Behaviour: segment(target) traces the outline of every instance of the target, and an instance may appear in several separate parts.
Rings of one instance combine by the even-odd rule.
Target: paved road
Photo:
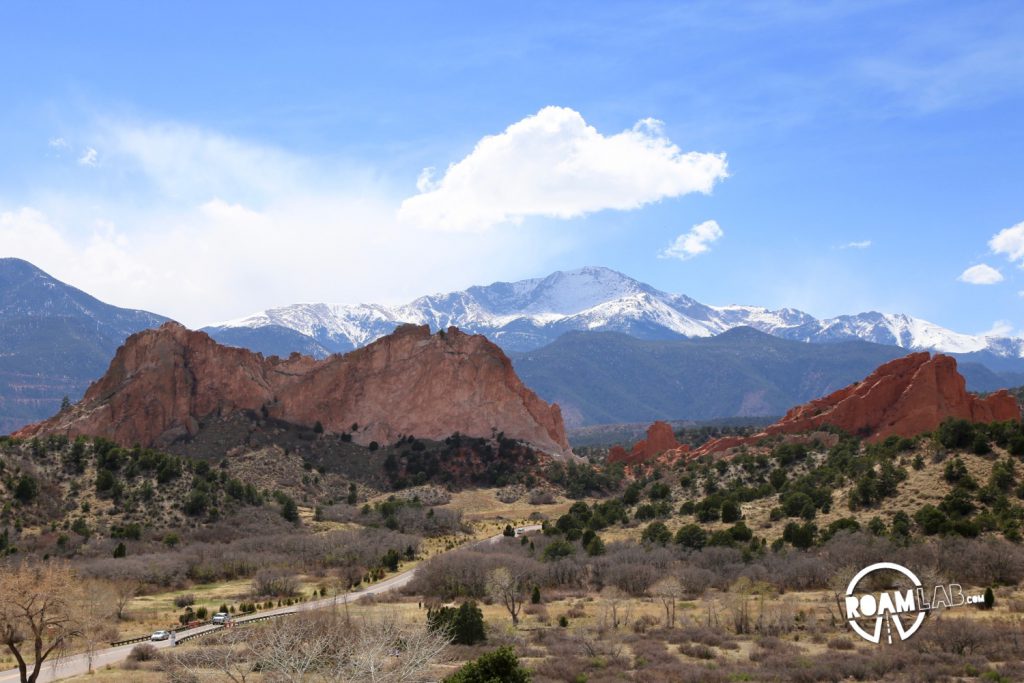
[[[366,596],[384,593],[400,588],[409,583],[415,574],[417,568],[413,568],[382,581],[351,593],[302,603],[297,606],[278,608],[257,612],[255,616],[270,616],[300,610],[307,610],[328,607],[335,604],[357,601]],[[39,683],[44,683],[70,677],[87,674],[89,667],[87,655],[79,654],[58,660],[46,662],[38,679]],[[93,654],[92,669],[99,669],[125,660],[138,642],[126,645],[102,649]],[[177,639],[206,632],[220,627],[207,624],[191,629],[177,632]],[[18,683],[20,679],[19,670],[14,669],[0,673],[0,683]],[[472,544],[495,543],[503,536],[499,534]],[[160,641],[151,643],[160,649],[171,647],[170,641]],[[522,528],[528,531],[538,531],[541,525],[530,525]]]

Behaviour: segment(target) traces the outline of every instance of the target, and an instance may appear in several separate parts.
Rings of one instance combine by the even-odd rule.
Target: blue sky
[[[0,150],[0,254],[20,256],[114,304],[152,309],[196,326],[295,301],[399,302],[427,293],[599,264],[704,302],[798,307],[820,316],[869,310],[906,312],[963,332],[1021,333],[1024,280],[1024,5],[1015,2],[699,3],[377,3],[373,7],[322,3],[24,3],[0,5]]]

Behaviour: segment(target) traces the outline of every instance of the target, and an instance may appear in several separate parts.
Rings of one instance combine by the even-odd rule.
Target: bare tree
[[[602,590],[600,594],[604,602],[605,612],[604,620],[607,625],[609,614],[611,618],[610,624],[613,629],[617,629],[622,622],[620,619],[620,609],[627,596],[624,591],[615,586],[607,586]]]
[[[298,579],[291,573],[281,569],[271,568],[267,568],[258,570],[252,581],[250,592],[253,597],[289,597],[294,595],[298,592],[299,584]]]
[[[299,683],[308,676],[328,668],[341,644],[337,641],[341,630],[337,625],[336,615],[319,611],[315,612],[305,612],[300,616],[287,617],[274,620],[269,626],[255,629],[249,644],[257,657],[263,671],[271,672],[281,680]]]
[[[54,654],[63,652],[72,640],[82,634],[82,624],[78,610],[82,592],[80,584],[66,564],[52,561],[45,563],[27,562],[17,565],[10,564],[0,568],[0,640],[17,660],[21,683],[35,683],[46,660]],[[30,665],[26,660],[26,655],[32,660]]]
[[[234,683],[246,683],[248,677],[253,671],[257,657],[252,646],[254,628],[230,628],[221,630],[211,637],[202,639],[195,648],[188,648],[185,652],[175,653],[170,662],[172,670],[182,670],[191,679],[197,679],[211,671],[221,674]]]
[[[136,579],[130,578],[121,578],[112,581],[112,587],[115,597],[116,619],[121,620],[126,619],[125,612],[128,605],[139,593],[141,586],[140,582]]]
[[[117,630],[112,623],[116,610],[115,603],[116,599],[114,591],[105,583],[97,581],[90,581],[85,584],[77,606],[77,617],[80,627],[80,639],[83,643],[88,673],[92,672],[93,660],[97,651],[116,637]]]
[[[510,569],[506,567],[499,567],[488,573],[487,586],[487,591],[495,599],[503,604],[512,618],[513,626],[517,626],[519,620],[518,616],[528,592],[528,575],[525,571]]]
[[[237,683],[245,683],[255,664],[268,680],[297,682],[314,680],[349,683],[422,683],[436,679],[428,674],[448,645],[448,635],[429,631],[426,627],[402,623],[392,612],[348,625],[334,610],[316,610],[280,619],[261,627],[228,629],[176,662],[178,667],[197,677],[212,670]]]
[[[665,611],[665,624],[670,628],[674,628],[676,619],[676,607],[677,601],[683,598],[685,594],[684,588],[677,577],[672,576],[668,576],[655,583],[651,590],[654,595],[660,599]]]
[[[345,642],[344,655],[336,659],[337,666],[331,675],[324,677],[326,681],[343,681],[377,683],[420,683],[437,679],[428,675],[430,669],[443,653],[449,642],[449,635],[439,632],[432,632],[424,626],[413,626],[401,623],[393,613],[387,613],[374,620],[368,620],[358,625],[350,637]]]

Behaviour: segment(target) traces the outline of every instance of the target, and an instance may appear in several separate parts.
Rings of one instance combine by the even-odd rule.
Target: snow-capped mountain
[[[509,351],[528,351],[548,344],[566,332],[580,330],[615,331],[646,339],[709,337],[736,327],[747,326],[781,338],[810,342],[828,342],[855,338],[912,350],[923,349],[957,353],[989,352],[1007,358],[1024,358],[1024,340],[965,335],[904,314],[863,313],[819,320],[804,312],[789,308],[776,310],[744,305],[708,306],[684,295],[667,293],[608,268],[587,267],[576,270],[555,272],[547,277],[472,287],[463,291],[424,296],[402,306],[325,304],[298,304],[268,310],[243,318],[204,328],[217,340],[280,355],[295,350],[316,355],[346,351],[365,345],[403,323],[428,324],[433,330],[456,326],[465,331],[484,334]]]
[[[845,315],[823,320],[813,320],[807,324],[790,330],[780,336],[804,341],[817,342],[857,338],[881,344],[898,346],[903,348],[936,350],[951,353],[970,353],[982,351],[992,351],[1000,355],[1021,356],[1021,340],[970,335],[954,332],[930,322],[903,314],[887,314],[875,312],[868,312],[855,315]]]

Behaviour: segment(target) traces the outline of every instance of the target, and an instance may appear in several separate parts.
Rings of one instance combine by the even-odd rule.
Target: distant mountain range
[[[144,311],[120,308],[106,304],[83,292],[57,280],[26,261],[12,258],[0,258],[0,433],[7,433],[29,422],[54,414],[59,408],[64,395],[76,401],[89,384],[105,372],[116,350],[129,334],[164,323],[168,318]]]
[[[862,379],[881,364],[906,354],[904,349],[857,340],[840,341],[830,344],[812,344],[777,338],[746,326],[710,338],[645,340],[614,332],[571,332],[539,350],[511,354],[519,378],[541,396],[560,405],[567,427],[674,419],[705,420],[724,417],[782,416],[789,408],[827,394]],[[980,364],[967,362],[958,367],[974,391],[990,391],[1007,386],[1006,380]]]
[[[819,320],[799,310],[705,305],[683,295],[665,293],[611,269],[591,267],[513,283],[499,283],[420,298],[404,306],[317,304],[296,304],[204,328],[216,341],[282,357],[294,352],[321,357],[362,347],[405,323],[426,324],[436,331],[451,326],[488,336],[510,354],[525,383],[546,400],[562,403],[569,426],[611,422],[649,421],[656,418],[693,419],[779,414],[789,407],[864,376],[878,364],[912,350],[938,350],[956,355],[971,390],[984,391],[1024,384],[1023,340],[963,335],[906,315],[869,313]],[[117,347],[133,332],[163,324],[168,318],[148,312],[113,307],[55,279],[23,260],[0,258],[0,434],[56,413],[64,396],[77,401],[91,381],[103,375]]]
[[[204,328],[217,340],[279,355],[294,350],[320,355],[351,350],[369,343],[404,323],[426,324],[437,330],[457,325],[462,330],[486,335],[509,352],[529,351],[550,344],[569,331],[610,331],[648,340],[712,337],[732,328],[749,327],[783,339],[815,343],[856,339],[911,350],[928,350],[959,354],[977,354],[973,361],[1001,366],[1000,371],[1024,371],[1024,339],[992,337],[958,333],[909,315],[869,312],[820,320],[802,311],[789,308],[775,310],[743,305],[709,306],[684,295],[666,293],[608,268],[589,267],[571,271],[560,271],[543,278],[471,287],[463,291],[424,296],[402,306],[323,304],[297,304],[267,310],[254,315]]]

